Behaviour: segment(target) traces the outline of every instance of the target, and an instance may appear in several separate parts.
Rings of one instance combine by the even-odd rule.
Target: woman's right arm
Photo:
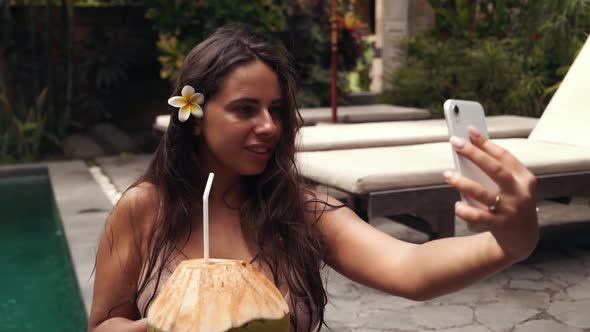
[[[88,322],[88,332],[95,332],[107,331],[114,332],[122,331],[137,332],[144,332],[148,329],[146,319],[139,320],[141,316],[134,300],[142,265],[142,252],[145,252],[143,241],[145,225],[148,215],[146,207],[147,203],[145,189],[136,187],[126,191],[112,211],[100,240],[97,255],[93,299],[92,306]]]

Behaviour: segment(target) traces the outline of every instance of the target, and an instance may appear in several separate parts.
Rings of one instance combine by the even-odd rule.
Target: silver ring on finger
[[[494,203],[492,205],[488,206],[488,210],[493,213],[497,210],[500,204],[501,200],[499,193],[498,195],[496,195]]]

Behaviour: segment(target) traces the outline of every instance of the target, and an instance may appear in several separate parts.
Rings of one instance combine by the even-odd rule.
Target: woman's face
[[[230,177],[235,176],[260,174],[265,168],[269,160],[274,156],[274,152],[282,131],[281,115],[282,109],[281,90],[277,76],[273,70],[261,61],[255,61],[237,67],[227,76],[218,93],[206,102],[204,109],[204,116],[195,130],[197,134],[201,135],[204,139],[199,151],[207,168],[218,176]]]

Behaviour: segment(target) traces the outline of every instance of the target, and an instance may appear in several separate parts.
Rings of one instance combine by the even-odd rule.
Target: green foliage
[[[193,46],[193,43],[192,39],[184,39],[179,42],[178,38],[170,35],[160,34],[157,44],[158,51],[161,53],[158,59],[161,65],[160,76],[161,78],[174,80],[176,78],[176,74],[182,65],[185,57]]]
[[[103,7],[126,6],[138,6],[143,5],[144,0],[67,0],[72,5],[78,7]],[[10,4],[10,6],[26,6],[31,5],[40,6],[44,6],[48,3],[59,6],[61,5],[61,0],[3,0]]]
[[[590,32],[590,0],[498,1],[487,0],[471,1],[430,0],[437,16],[437,25],[433,30],[406,40],[408,62],[389,75],[391,88],[382,95],[385,102],[428,108],[441,115],[441,106],[445,99],[454,98],[479,100],[490,114],[515,114],[539,116]]]
[[[161,67],[160,77],[173,80],[188,51],[218,27],[228,23],[245,23],[258,31],[272,36],[281,41],[293,56],[301,77],[303,88],[299,100],[302,105],[311,106],[328,105],[330,98],[330,77],[329,73],[330,59],[330,19],[327,0],[316,1],[258,0],[247,1],[233,0],[210,0],[186,1],[148,0],[146,17],[152,21],[155,29],[159,33],[158,48]],[[339,35],[339,54],[338,63],[340,72],[339,85],[340,94],[345,95],[349,91],[345,73],[355,69],[358,60],[362,55],[364,46],[358,34],[351,30],[343,29]],[[348,1],[340,1],[342,5]]]
[[[287,29],[278,33],[278,39],[282,42],[292,55],[302,82],[302,90],[298,98],[300,105],[306,107],[326,106],[330,104],[330,74],[331,54],[329,1],[286,1],[286,9],[289,14],[287,18]],[[346,74],[355,69],[357,62],[363,53],[363,42],[354,29],[339,29],[338,40],[338,104],[346,104],[346,97],[350,92],[350,88]],[[339,13],[341,17],[347,8],[342,1]]]
[[[120,49],[125,46],[113,33],[104,31],[103,29],[96,29],[90,34],[89,38],[85,39],[82,44],[85,51],[85,55],[82,60],[81,68],[86,75],[88,80],[99,90],[109,90],[119,88],[127,78],[126,68],[133,59],[121,55]],[[116,54],[120,56],[112,56]]]
[[[61,0],[60,6],[63,13],[63,40],[56,45],[52,33],[41,34],[40,31],[52,31],[51,24],[55,9],[52,2],[47,2],[44,7],[39,7],[39,1],[28,3],[25,13],[28,14],[29,26],[21,30],[16,29],[11,13],[10,2],[3,2],[1,28],[3,32],[0,42],[0,163],[11,162],[34,161],[43,157],[49,152],[59,151],[59,139],[69,124],[68,104],[62,109],[56,108],[58,96],[66,94],[65,99],[68,100],[71,84],[71,57],[62,53],[69,54],[71,39],[71,29],[73,1]],[[45,25],[37,26],[37,13],[45,15]],[[55,59],[54,53],[61,55],[59,60]],[[59,88],[64,94],[56,93]]]
[[[162,66],[160,74],[162,78],[174,80],[184,58],[193,46],[203,39],[217,27],[229,23],[247,23],[262,31],[277,31],[285,28],[285,17],[283,13],[283,9],[280,5],[267,0],[250,1],[230,0],[218,0],[214,1],[204,0],[193,1],[189,0],[170,1],[166,0],[147,0],[147,6],[146,17],[153,22],[154,29],[158,31],[159,35],[157,46],[160,53],[159,60]]]
[[[8,163],[20,161],[34,161],[40,159],[43,144],[47,144],[48,141],[56,146],[60,143],[55,135],[51,133],[47,125],[46,106],[47,92],[47,88],[43,89],[39,96],[36,99],[34,104],[30,106],[25,115],[21,118],[14,113],[10,112],[10,106],[6,97],[3,84],[0,85],[0,163]]]
[[[348,78],[350,90],[354,92],[366,91],[370,90],[370,86],[371,80],[370,74],[372,61],[374,54],[373,48],[371,46],[372,37],[367,37],[362,39],[364,51],[362,55],[358,60],[356,66],[353,71],[348,74]]]
[[[276,31],[285,28],[285,18],[283,10],[283,6],[280,2],[269,0],[244,1],[238,0],[178,0],[174,1],[160,0],[146,0],[147,9],[146,15],[154,24],[154,28],[162,34],[178,36],[190,35],[196,40],[201,40],[217,27],[229,23],[248,23],[262,31]]]
[[[80,90],[76,100],[76,106],[80,111],[75,114],[77,126],[84,127],[90,123],[94,123],[111,117],[111,112],[114,107],[112,101],[114,93],[127,82],[129,69],[137,59],[128,51],[131,47],[136,50],[140,48],[131,44],[130,37],[123,37],[99,27],[95,27],[81,43],[80,52],[80,60],[78,65]]]
[[[457,39],[442,41],[418,37],[408,41],[408,48],[412,55],[406,66],[402,67],[394,73],[391,83],[394,88],[387,92],[386,96],[398,104],[425,107],[439,112],[443,101],[450,98],[477,100],[483,103],[489,114],[504,113],[527,115],[538,115],[543,106],[544,80],[542,76],[533,72],[522,70],[526,58],[515,50],[511,40],[484,39],[468,41]]]

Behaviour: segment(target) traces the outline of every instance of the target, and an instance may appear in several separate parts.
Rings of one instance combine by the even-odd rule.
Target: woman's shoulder
[[[148,213],[152,210],[157,209],[159,204],[157,186],[149,182],[141,182],[128,188],[122,195],[115,207],[128,212],[132,212],[140,214]]]
[[[127,189],[123,194],[120,201],[122,201],[128,204],[131,203],[141,206],[145,208],[153,204],[157,204],[158,198],[158,193],[157,186],[150,182],[144,181],[136,184]]]
[[[140,232],[140,234],[145,234],[153,224],[157,217],[159,203],[157,187],[153,184],[148,182],[140,182],[126,190],[116,204],[109,218],[108,224],[112,227],[120,229],[122,231],[133,231],[133,233]]]
[[[333,197],[327,192],[323,192],[317,188],[310,187],[306,187],[303,191],[303,198],[306,220],[313,222],[318,221],[325,213],[336,210],[346,206],[339,200]]]
[[[329,194],[327,190],[323,191],[316,187],[305,187],[303,190],[303,200],[304,204],[313,204],[328,205],[332,205],[343,206],[344,204],[340,201]]]

